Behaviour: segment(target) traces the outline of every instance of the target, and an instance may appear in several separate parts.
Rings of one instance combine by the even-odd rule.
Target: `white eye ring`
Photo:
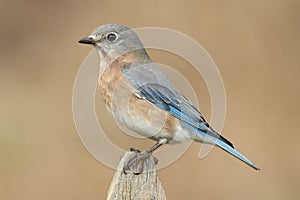
[[[114,32],[111,32],[106,35],[106,40],[110,42],[115,42],[118,38],[118,34]]]

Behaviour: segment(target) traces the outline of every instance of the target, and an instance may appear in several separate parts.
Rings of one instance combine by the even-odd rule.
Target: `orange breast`
[[[130,129],[145,136],[149,137],[149,133],[153,128],[159,128],[158,134],[154,137],[150,136],[151,138],[156,140],[160,138],[167,138],[170,140],[174,137],[174,133],[175,133],[179,125],[179,120],[167,112],[154,105],[147,101],[135,95],[134,90],[130,85],[124,78],[122,73],[122,69],[130,64],[127,62],[122,62],[118,61],[110,65],[103,73],[100,78],[99,85],[101,94],[106,104],[110,111],[114,113],[114,116],[120,118],[116,120],[123,122],[125,126]],[[152,128],[146,125],[151,124]]]

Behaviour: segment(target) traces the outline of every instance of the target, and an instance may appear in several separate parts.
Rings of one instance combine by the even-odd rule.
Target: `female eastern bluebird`
[[[155,145],[143,153],[137,152],[135,158],[129,160],[123,171],[130,170],[132,164],[136,162],[141,162],[155,150],[163,144],[179,143],[187,140],[192,139],[198,142],[216,145],[247,164],[257,170],[259,169],[256,165],[234,149],[233,144],[223,137],[217,132],[207,123],[202,115],[189,100],[182,95],[170,82],[166,76],[158,68],[148,55],[136,33],[126,27],[115,24],[108,24],[97,27],[87,38],[82,38],[78,43],[91,44],[96,48],[100,58],[100,67],[99,80],[100,90],[107,107],[112,114],[117,122],[128,129],[142,135],[157,141]],[[141,173],[140,169],[137,173]]]

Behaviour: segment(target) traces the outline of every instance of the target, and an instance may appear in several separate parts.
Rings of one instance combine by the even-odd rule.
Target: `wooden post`
[[[126,152],[123,156],[119,164],[118,168],[112,181],[108,193],[107,200],[166,200],[166,196],[164,190],[158,177],[156,172],[154,160],[152,156],[145,160],[144,164],[144,168],[142,173],[138,175],[135,175],[131,173],[125,174],[123,171],[124,164],[127,159],[132,156],[133,152]]]

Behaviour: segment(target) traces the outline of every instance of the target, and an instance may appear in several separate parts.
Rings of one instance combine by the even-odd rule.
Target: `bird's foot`
[[[152,154],[151,152],[147,152],[147,151],[142,152],[139,150],[134,148],[130,148],[131,151],[135,153],[130,157],[128,159],[125,163],[123,169],[123,171],[125,174],[132,173],[136,175],[141,174],[143,171],[144,165],[146,160],[150,158]],[[157,162],[158,164],[158,159],[154,157],[153,158],[156,166]]]

